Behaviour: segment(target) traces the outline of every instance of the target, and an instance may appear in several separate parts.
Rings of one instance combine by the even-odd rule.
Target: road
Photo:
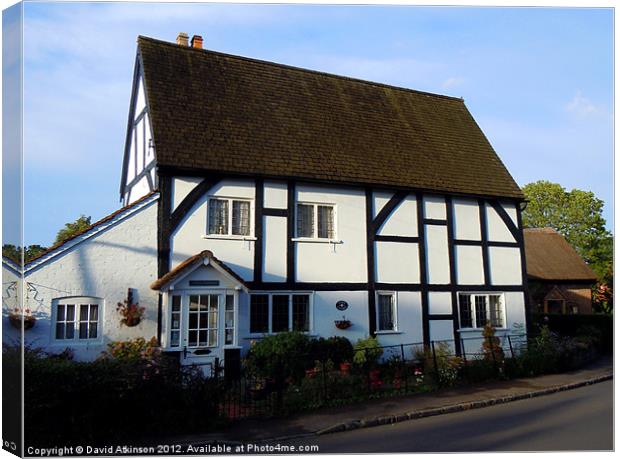
[[[463,412],[426,418],[384,426],[362,429],[290,442],[287,444],[319,444],[320,453],[434,452],[523,451],[534,451],[613,450],[613,380],[590,386],[531,399]]]

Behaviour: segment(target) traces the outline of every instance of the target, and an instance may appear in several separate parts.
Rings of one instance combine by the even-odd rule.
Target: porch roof
[[[240,284],[246,289],[248,289],[246,282],[242,278],[223,262],[218,259],[210,250],[205,250],[187,259],[151,284],[150,288],[154,290],[160,290],[164,287],[171,284],[180,277],[196,268],[203,263],[206,258],[212,266],[218,269],[224,274]]]

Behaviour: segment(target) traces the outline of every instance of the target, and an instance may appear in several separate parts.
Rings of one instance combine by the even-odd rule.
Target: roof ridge
[[[118,215],[142,203],[160,191],[158,190],[154,190],[152,191],[129,204],[120,208],[98,220],[82,230],[59,242],[51,246],[34,258],[25,263],[25,267],[29,265],[77,238],[106,222],[109,221]]]
[[[270,61],[227,53],[201,48],[194,48],[189,46],[185,46],[155,38],[139,35],[138,40],[142,39],[171,47],[193,52],[204,53],[262,64],[266,64],[297,71],[321,75],[370,85],[407,92],[411,92],[423,95],[445,99],[456,101],[464,103],[463,97],[458,97],[418,90],[369,80],[317,70]]]

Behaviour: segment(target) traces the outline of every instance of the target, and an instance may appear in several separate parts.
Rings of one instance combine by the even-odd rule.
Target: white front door
[[[216,358],[221,366],[224,356],[224,347],[235,344],[236,293],[219,290],[207,290],[203,291],[194,291],[174,292],[173,297],[180,298],[181,329],[179,334],[181,351],[181,364],[196,364],[202,366],[206,374],[210,374],[216,366]],[[179,302],[173,300],[173,315],[174,313],[174,303]]]

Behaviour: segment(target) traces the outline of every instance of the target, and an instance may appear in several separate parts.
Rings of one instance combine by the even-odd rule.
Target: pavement
[[[495,381],[440,390],[435,392],[368,401],[335,408],[325,408],[284,418],[243,420],[234,423],[224,430],[212,433],[177,436],[165,440],[170,443],[186,445],[202,445],[212,443],[272,442],[332,433],[457,412],[550,394],[613,379],[613,357],[604,356],[584,368],[571,372],[505,381]]]

